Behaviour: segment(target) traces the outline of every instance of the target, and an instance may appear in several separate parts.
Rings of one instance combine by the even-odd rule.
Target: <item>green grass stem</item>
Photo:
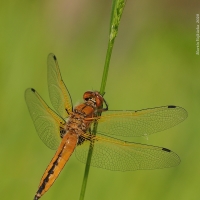
[[[107,79],[109,68],[110,61],[113,47],[115,39],[117,35],[120,21],[123,11],[123,10],[125,6],[126,0],[113,0],[111,16],[110,25],[109,39],[108,44],[105,62],[104,66],[104,70],[103,72],[101,85],[100,89],[100,93],[103,95],[105,92],[105,90]],[[86,164],[85,169],[80,196],[79,200],[84,200],[85,193],[86,189],[89,172],[90,166],[93,150],[93,144],[91,141],[90,146],[88,153],[87,160]],[[92,132],[92,134],[96,135],[98,124],[99,123],[95,122]]]

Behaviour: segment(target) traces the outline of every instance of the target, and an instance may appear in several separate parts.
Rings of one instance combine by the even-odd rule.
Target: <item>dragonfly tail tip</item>
[[[35,195],[33,200],[37,200],[41,197],[37,196],[37,194]]]

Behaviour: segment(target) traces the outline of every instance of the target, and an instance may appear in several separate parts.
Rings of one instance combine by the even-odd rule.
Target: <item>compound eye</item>
[[[101,107],[103,104],[103,97],[99,94],[97,94],[96,97],[96,103],[97,107]]]
[[[91,99],[92,97],[92,92],[90,91],[88,91],[84,93],[83,98],[86,102],[87,101]]]
[[[101,106],[101,102],[99,98],[96,98],[96,103],[97,107],[100,107]]]

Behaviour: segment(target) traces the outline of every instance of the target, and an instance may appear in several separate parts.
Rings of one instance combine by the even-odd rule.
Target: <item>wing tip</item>
[[[184,109],[184,108],[177,106],[173,105],[170,105],[166,107],[170,109],[175,109],[176,108],[182,111],[182,113],[184,113],[183,117],[184,116],[182,119],[184,119],[182,121],[188,117],[188,113],[187,110]]]
[[[57,60],[56,56],[52,53],[51,52],[48,56],[48,60],[49,59],[53,58],[56,62]]]
[[[178,106],[170,105],[169,104],[168,108],[176,108]]]
[[[27,88],[25,91],[25,96],[26,94],[31,92],[36,93],[36,90],[33,88]]]
[[[166,148],[162,148],[162,150],[167,152],[171,152],[172,151]]]
[[[33,88],[31,88],[31,91],[35,93],[37,91]]]
[[[55,55],[53,55],[53,58],[56,62],[57,60],[57,59]]]

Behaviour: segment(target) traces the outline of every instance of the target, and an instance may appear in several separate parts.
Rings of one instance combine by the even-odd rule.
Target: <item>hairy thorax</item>
[[[81,104],[74,108],[74,110],[70,115],[66,123],[66,132],[69,132],[73,134],[78,134],[79,136],[82,134],[87,132],[90,127],[91,124],[94,120],[94,116],[95,118],[97,113],[96,111],[96,107],[93,102],[88,102]]]

